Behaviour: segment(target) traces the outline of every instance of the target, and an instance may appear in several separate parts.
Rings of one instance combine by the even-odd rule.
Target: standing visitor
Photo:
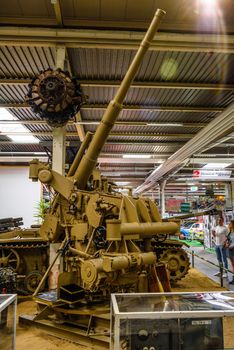
[[[234,220],[231,220],[228,226],[229,230],[228,237],[227,251],[227,255],[229,258],[232,266],[232,270],[234,274]],[[230,282],[230,284],[234,284],[234,276],[233,274],[232,279]]]
[[[226,268],[224,269],[228,269],[228,264],[227,259],[226,248],[225,244],[226,244],[228,234],[228,230],[226,226],[224,225],[224,221],[222,217],[220,217],[218,221],[218,225],[212,230],[212,234],[214,238],[216,255],[220,266]],[[222,276],[223,277],[227,277],[227,273],[225,270]],[[215,276],[219,276],[221,272],[217,272],[216,274],[215,272]]]

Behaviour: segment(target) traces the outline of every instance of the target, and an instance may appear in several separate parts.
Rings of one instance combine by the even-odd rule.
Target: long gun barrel
[[[141,63],[144,56],[149,47],[160,24],[162,18],[165,14],[165,11],[158,9],[144,38],[120,86],[115,97],[109,104],[87,150],[75,172],[74,177],[76,184],[79,189],[84,189],[91,174],[96,164],[99,155],[105,143],[116,120],[122,108],[122,103],[133,80]]]
[[[177,219],[179,220],[191,218],[207,215],[219,215],[221,211],[219,210],[214,206],[210,207],[212,208],[205,209],[201,211],[197,212],[192,212],[184,214],[178,215],[163,219],[163,222],[174,221],[172,220]]]

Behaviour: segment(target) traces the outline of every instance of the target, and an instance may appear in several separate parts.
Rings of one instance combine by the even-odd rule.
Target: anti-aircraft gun
[[[163,10],[157,10],[155,16],[137,53],[114,98],[109,104],[94,135],[88,133],[76,156],[72,165],[66,177],[52,170],[48,166],[35,160],[30,163],[30,178],[35,181],[39,180],[43,183],[53,188],[56,194],[51,207],[40,229],[40,235],[51,242],[62,242],[59,253],[63,256],[63,272],[59,275],[58,284],[58,298],[64,302],[70,303],[85,300],[103,300],[112,292],[125,292],[134,291],[147,292],[153,290],[149,282],[156,282],[157,276],[155,267],[164,253],[171,250],[171,255],[167,256],[171,279],[179,279],[186,275],[189,267],[188,258],[179,241],[166,239],[172,235],[177,235],[179,228],[176,222],[163,222],[155,202],[149,199],[133,197],[114,192],[107,179],[102,177],[96,166],[98,157],[122,108],[123,101],[157,29],[164,14]],[[50,85],[45,83],[44,79],[35,79],[35,85],[31,87],[31,91],[39,91],[42,83],[44,93],[47,85],[51,92]],[[42,95],[39,105],[45,105]],[[61,75],[53,73],[59,80]],[[57,88],[56,93],[61,91]]]

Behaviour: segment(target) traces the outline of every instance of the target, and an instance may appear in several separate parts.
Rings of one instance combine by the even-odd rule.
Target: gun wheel
[[[42,275],[39,271],[31,271],[26,277],[24,282],[27,290],[28,291],[32,293],[35,292],[36,289],[42,279],[43,276]],[[40,290],[41,291],[43,290],[45,285],[43,284]]]
[[[20,264],[20,259],[19,255],[16,250],[12,249],[6,249],[2,248],[1,250],[0,248],[0,267],[10,267],[16,272],[18,271]]]
[[[189,259],[187,253],[183,249],[179,248],[169,248],[160,255],[160,257],[159,261],[162,262],[166,263],[168,271],[169,271],[169,277],[171,281],[177,281],[181,279],[186,275],[188,271],[190,266]]]

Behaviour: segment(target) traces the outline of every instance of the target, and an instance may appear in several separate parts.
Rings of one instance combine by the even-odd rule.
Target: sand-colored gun
[[[179,241],[167,239],[171,235],[179,234],[179,226],[174,222],[163,222],[156,204],[153,200],[126,196],[119,192],[114,191],[107,179],[102,177],[99,171],[95,167],[100,153],[121,110],[123,101],[157,29],[164,14],[163,10],[157,10],[153,20],[114,98],[109,104],[98,127],[94,136],[88,133],[76,156],[74,161],[66,177],[59,174],[52,170],[46,165],[35,160],[30,163],[30,178],[35,181],[39,179],[42,183],[50,186],[55,190],[56,194],[51,207],[47,214],[44,222],[40,229],[40,233],[43,238],[52,242],[63,242],[61,252],[64,257],[64,272],[60,274],[59,279],[58,294],[61,300],[71,302],[71,296],[79,300],[83,298],[93,299],[107,297],[112,291],[141,291],[146,292],[152,290],[152,271],[160,260],[166,260],[168,265],[171,279],[177,280],[181,278],[187,273],[189,266],[187,254],[183,250]]]

